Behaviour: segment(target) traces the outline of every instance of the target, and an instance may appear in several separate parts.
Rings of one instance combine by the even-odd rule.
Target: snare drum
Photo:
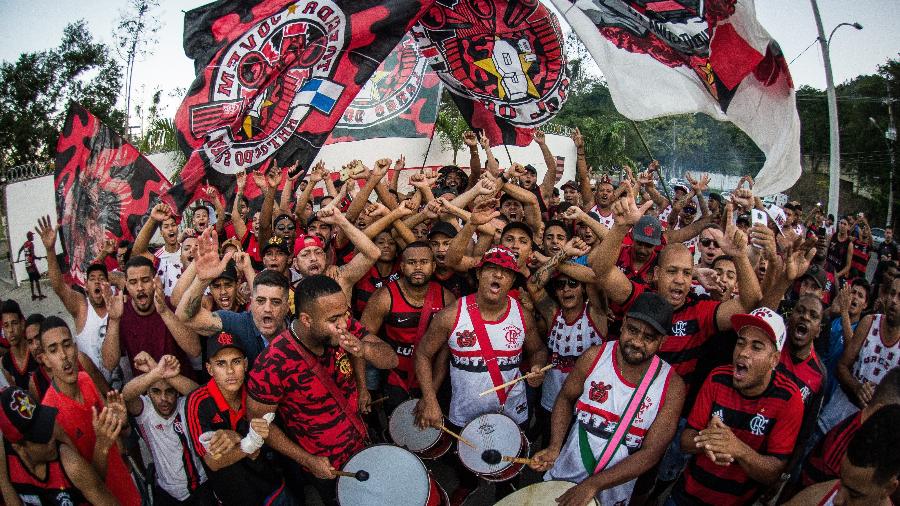
[[[421,460],[411,452],[393,445],[379,444],[364,449],[354,455],[343,467],[342,471],[353,472],[363,470],[369,473],[368,481],[360,481],[352,477],[338,477],[337,482],[337,495],[338,503],[343,506],[369,506],[379,504],[398,506],[445,506],[449,504],[447,494],[431,476]]]
[[[496,503],[495,506],[543,506],[556,504],[556,499],[562,495],[577,484],[566,481],[545,481],[528,486],[513,493]],[[595,499],[588,503],[593,506],[599,506],[599,502]]]
[[[438,429],[432,428],[420,429],[416,426],[414,412],[419,399],[408,399],[395,408],[389,419],[389,433],[394,443],[415,453],[423,459],[435,459],[444,455],[453,444],[451,436]]]
[[[503,414],[486,414],[478,417],[467,424],[460,435],[471,442],[476,448],[463,444],[457,445],[459,457],[465,467],[477,475],[489,481],[500,482],[508,480],[515,477],[525,465],[502,461],[496,464],[490,464],[483,459],[483,453],[487,450],[498,450],[501,456],[526,457],[529,447],[528,439],[513,420]]]

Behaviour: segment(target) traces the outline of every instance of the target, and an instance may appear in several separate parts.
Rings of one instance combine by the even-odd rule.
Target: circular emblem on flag
[[[452,93],[478,101],[495,115],[521,127],[537,126],[550,119],[562,106],[568,95],[569,80],[566,74],[566,61],[563,49],[563,36],[556,16],[537,0],[525,0],[505,2],[470,2],[439,0],[413,28],[413,34],[422,52]]]
[[[257,166],[287,142],[307,116],[315,111],[328,116],[341,96],[345,87],[332,80],[339,56],[344,49],[347,25],[346,16],[333,0],[322,0],[302,6],[295,4],[264,19],[217,53],[209,68],[208,97],[199,97],[188,109],[190,132],[210,162],[210,166],[222,173],[231,174]]]

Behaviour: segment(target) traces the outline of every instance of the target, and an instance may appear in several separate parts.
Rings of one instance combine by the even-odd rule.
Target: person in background
[[[26,233],[27,239],[19,249],[16,262],[22,261],[21,257],[23,252],[25,253],[25,268],[28,276],[31,292],[31,297],[32,301],[47,298],[42,293],[40,283],[40,273],[36,264],[36,260],[43,257],[36,257],[34,249],[34,233],[30,231]]]

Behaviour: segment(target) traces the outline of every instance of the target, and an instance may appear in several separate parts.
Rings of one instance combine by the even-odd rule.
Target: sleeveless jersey
[[[47,463],[47,473],[45,478],[41,479],[32,474],[14,451],[9,443],[5,441],[6,460],[8,477],[10,482],[23,504],[30,506],[60,506],[89,505],[80,491],[72,482],[64,470],[58,455],[55,460]],[[60,446],[57,442],[57,452]]]
[[[352,292],[352,300],[353,310],[355,317],[360,318],[372,294],[379,288],[390,282],[396,281],[399,277],[399,263],[395,263],[388,274],[385,277],[380,274],[376,266],[373,265],[365,275],[354,285]]]
[[[14,386],[17,386],[22,389],[28,391],[29,381],[31,377],[31,373],[38,368],[38,364],[29,351],[26,350],[24,363],[17,363],[11,350],[0,358],[0,364],[3,368],[10,376],[13,381]]]
[[[594,205],[589,211],[598,214],[598,221],[602,224],[608,229],[611,229],[614,224],[614,214],[610,211],[605,217],[600,210],[598,206]]]
[[[841,483],[839,479],[835,484],[826,494],[821,500],[818,504],[818,506],[834,506],[834,501],[840,491]]]
[[[566,322],[561,310],[557,310],[549,334],[547,343],[550,354],[550,361],[556,366],[547,372],[542,386],[541,405],[546,411],[552,411],[558,395],[567,376],[574,366],[577,359],[589,348],[603,343],[603,337],[597,329],[590,316],[589,303],[584,305],[581,314],[572,322]]]
[[[101,354],[102,344],[105,337],[108,321],[108,316],[100,317],[90,302],[86,300],[87,304],[87,313],[84,326],[80,333],[75,336],[75,340],[79,350],[85,353],[91,360],[108,382],[112,381],[112,372],[104,368]]]
[[[494,387],[484,354],[477,338],[468,310],[469,305],[477,306],[474,295],[468,295],[457,301],[458,318],[449,336],[450,362],[450,372],[452,396],[448,419],[456,426],[463,427],[470,421],[483,414],[502,412],[519,424],[524,423],[528,415],[525,382],[519,381],[509,389],[505,405],[501,406],[497,395],[479,396],[479,393]],[[507,294],[508,310],[498,321],[484,321],[487,335],[496,355],[494,359],[499,367],[503,382],[509,381],[519,376],[526,331],[520,303]]]
[[[566,441],[554,465],[545,475],[544,480],[565,480],[580,483],[593,474],[593,469],[588,473],[582,460],[580,429],[585,431],[592,455],[599,457],[604,450],[608,440],[612,436],[638,385],[628,383],[620,372],[616,356],[617,340],[602,345],[583,385],[583,391],[575,406],[575,421]],[[635,419],[607,466],[612,467],[628,456],[640,450],[644,438],[662,406],[673,370],[667,362],[661,361],[659,371],[651,384]],[[597,496],[602,505],[626,505],[630,500],[636,479],[600,492]]]
[[[181,264],[180,253],[180,248],[173,252],[167,252],[164,247],[160,247],[154,254],[158,261],[157,266],[157,275],[160,279],[163,285],[165,296],[170,297],[173,290],[185,267]]]
[[[408,302],[400,289],[397,281],[392,281],[387,286],[391,299],[390,311],[384,319],[380,335],[397,353],[399,361],[398,366],[391,371],[387,378],[387,383],[408,391],[419,386],[415,373],[413,356],[415,348],[422,336],[417,333],[420,322],[422,307],[413,305]],[[437,282],[429,281],[425,301],[431,296],[433,301],[429,318],[429,323],[435,313],[444,307],[443,289]]]
[[[49,374],[45,371],[43,367],[40,366],[31,373],[31,381],[33,381],[38,394],[38,399],[39,403],[43,399],[44,395],[50,387],[52,383],[52,379]]]
[[[878,314],[873,317],[871,325],[853,368],[853,374],[859,382],[869,382],[876,385],[880,383],[883,377],[887,372],[900,364],[900,340],[889,347],[885,344],[883,333],[885,329],[883,314]]]

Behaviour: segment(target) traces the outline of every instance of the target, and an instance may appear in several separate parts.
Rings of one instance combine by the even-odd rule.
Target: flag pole
[[[657,159],[653,155],[637,123],[633,120],[629,120],[637,133],[640,140],[645,150],[652,162]],[[660,170],[659,177],[664,194],[667,199],[672,203],[672,200],[669,194],[662,172]]]
[[[435,126],[432,130],[431,137],[430,135],[429,140],[423,160],[422,165],[422,167],[423,171],[425,167],[425,163],[429,154],[436,131],[436,124]]]
[[[508,145],[504,144],[504,147],[509,160],[509,166],[512,166],[512,162],[513,164],[511,157],[508,147]]]

